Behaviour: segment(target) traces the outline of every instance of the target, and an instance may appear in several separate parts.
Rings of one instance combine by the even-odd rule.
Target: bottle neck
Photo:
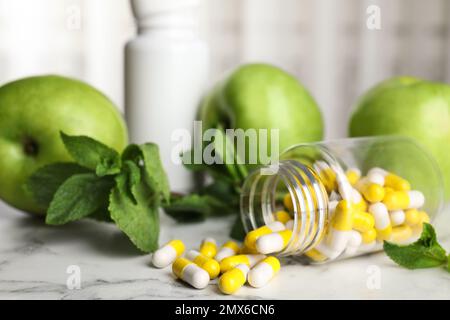
[[[276,165],[277,169],[275,173],[268,175],[269,170],[262,168],[252,173],[245,182],[241,198],[241,210],[244,226],[247,231],[252,230],[275,221],[274,213],[280,210],[280,200],[287,192],[292,200],[293,235],[289,243],[280,255],[299,255],[315,247],[325,234],[325,228],[329,218],[329,200],[325,185],[318,172],[314,167],[306,165],[296,160],[282,160]]]
[[[148,14],[150,15],[143,16],[137,19],[138,34],[159,33],[178,33],[195,34],[198,27],[196,17],[192,9],[183,9],[185,10],[170,11]]]

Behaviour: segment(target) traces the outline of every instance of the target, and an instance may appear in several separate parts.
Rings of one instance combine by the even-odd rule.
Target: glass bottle
[[[241,218],[247,232],[264,226],[269,226],[279,219],[292,232],[281,250],[275,253],[280,256],[292,256],[318,263],[364,254],[381,250],[384,239],[399,244],[406,244],[416,240],[420,235],[423,222],[429,222],[443,207],[444,188],[440,172],[434,159],[420,146],[410,139],[396,136],[383,136],[382,137],[356,138],[295,145],[282,153],[277,163],[262,167],[252,172],[247,178],[242,188],[241,201]],[[290,213],[281,219],[280,213]]]

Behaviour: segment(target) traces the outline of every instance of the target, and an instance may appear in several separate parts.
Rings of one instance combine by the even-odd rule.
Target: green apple
[[[98,140],[120,152],[127,144],[127,130],[124,120],[112,102],[104,95],[92,87],[82,82],[58,76],[37,76],[23,79],[6,84],[0,88],[0,198],[14,207],[31,213],[44,214],[46,209],[38,206],[24,189],[24,184],[28,177],[38,168],[50,163],[71,160],[60,138],[60,130],[70,135],[86,135]]]
[[[432,82],[411,77],[396,77],[380,83],[362,96],[352,114],[349,126],[349,136],[400,135],[410,137],[428,150],[435,158],[442,172],[445,185],[446,199],[450,198],[450,86],[444,83]],[[384,155],[388,158],[395,159],[394,155]],[[414,168],[410,170],[420,171],[420,168]],[[421,175],[416,173],[417,178]]]
[[[215,128],[219,124],[225,128],[240,129],[279,129],[279,151],[282,151],[295,144],[320,140],[323,136],[323,123],[321,113],[316,103],[310,94],[299,82],[295,77],[277,67],[265,64],[247,64],[236,69],[223,80],[216,85],[204,100],[199,112],[199,117],[202,122],[203,129]],[[270,135],[269,133],[268,146],[270,152]]]

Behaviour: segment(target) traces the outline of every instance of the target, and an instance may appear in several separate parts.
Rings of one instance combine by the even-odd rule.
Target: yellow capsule
[[[255,254],[256,255],[250,254],[239,254],[241,255],[237,255],[225,258],[220,262],[220,268],[222,273],[227,272],[227,271],[232,269],[235,267],[240,264],[244,264],[248,266],[248,267],[252,267],[258,262],[265,258],[265,255]]]
[[[290,212],[293,212],[294,208],[293,209],[293,204],[291,196],[288,192],[284,197],[283,200],[283,204],[286,209]]]
[[[361,196],[360,195],[360,200],[358,202],[354,202],[353,205],[353,209],[356,211],[362,212],[366,212],[368,207],[367,203],[363,197]],[[354,190],[357,192],[359,191]]]
[[[368,244],[373,242],[377,237],[377,232],[375,228],[371,228],[373,229],[370,229],[365,232],[361,233],[362,238],[362,242],[365,244]]]
[[[372,183],[363,183],[358,186],[358,191],[360,191],[366,200],[372,203],[380,202],[385,196],[385,191],[383,187],[378,184]]]
[[[218,286],[221,292],[225,294],[233,294],[243,286],[247,280],[247,275],[249,271],[249,267],[244,264],[240,264],[235,267],[231,269],[226,272],[220,277],[218,282]]]
[[[220,249],[217,253],[214,259],[220,262],[223,259],[230,256],[237,255],[240,251],[239,245],[234,241],[227,241]]]
[[[275,212],[275,219],[280,222],[284,224],[290,220],[292,219],[289,213],[283,210],[282,210]]]
[[[351,168],[346,171],[346,176],[350,184],[353,186],[357,183],[361,176],[361,172],[359,169],[355,168]]]
[[[195,250],[191,250],[186,254],[186,258],[190,260],[200,267],[201,268],[208,272],[210,279],[214,279],[219,275],[220,271],[220,267],[219,263],[215,260],[206,256]]]
[[[340,231],[348,231],[352,229],[353,222],[352,215],[352,207],[350,203],[346,200],[341,200],[336,207],[334,215],[333,215],[331,223],[333,228]]]
[[[382,202],[386,205],[387,209],[391,211],[396,210],[402,210],[407,209],[410,203],[410,199],[408,193],[403,191],[394,191],[387,193],[384,197]]]
[[[311,259],[316,262],[322,262],[328,259],[327,258],[326,256],[325,256],[320,252],[316,249],[312,249],[306,252],[305,251],[305,255]]]
[[[393,189],[397,191],[409,191],[411,188],[410,183],[406,180],[394,174],[390,173],[388,173],[385,177],[385,186]]]
[[[216,242],[213,238],[209,238],[209,237],[203,240],[200,246],[199,252],[207,257],[212,258],[216,255],[217,251],[217,247]]]
[[[377,240],[381,241],[389,239],[392,233],[392,226],[390,225],[385,228],[386,229],[378,230],[377,231]]]
[[[418,210],[416,209],[408,209],[410,210],[405,210],[405,224],[412,226],[417,225],[420,221],[420,215]]]
[[[248,233],[247,234],[244,240],[244,244],[247,248],[251,250],[255,250],[255,245],[256,241],[260,236],[283,230],[285,229],[285,225],[279,221],[275,221],[268,224],[257,229],[253,230]]]
[[[417,224],[413,226],[413,233],[416,235],[421,234],[421,233],[423,229],[423,223],[430,223],[430,219],[428,215],[425,211],[420,211],[418,212],[419,216],[419,220]]]
[[[352,227],[353,229],[363,233],[374,228],[375,224],[375,222],[374,218],[370,213],[358,211],[354,211],[353,214],[352,219],[353,223]]]
[[[400,243],[411,238],[412,234],[413,233],[411,228],[407,225],[400,225],[402,226],[397,226],[392,228],[392,232],[389,241],[396,243]]]

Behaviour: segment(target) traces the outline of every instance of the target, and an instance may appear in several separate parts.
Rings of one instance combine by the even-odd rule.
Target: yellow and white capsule
[[[377,237],[380,241],[384,240],[388,240],[392,232],[392,228],[390,220],[389,213],[385,205],[379,202],[369,206],[369,211],[373,216],[375,220],[375,228],[377,232]]]
[[[286,230],[287,229],[292,231],[294,227],[294,223],[295,223],[294,219],[292,219],[290,220],[285,223]]]
[[[247,276],[249,272],[249,267],[245,264],[238,264],[233,268],[224,273],[219,279],[218,286],[221,292],[225,294],[233,294],[243,286],[247,280]]]
[[[258,238],[256,242],[256,248],[258,252],[264,254],[268,254],[282,251],[288,244],[292,236],[292,231],[288,229],[286,230],[280,231],[265,235]]]
[[[352,186],[354,186],[360,178],[361,176],[361,171],[357,168],[351,168],[347,170],[345,174],[346,174],[347,179]]]
[[[195,250],[190,250],[186,255],[187,259],[193,262],[208,273],[210,278],[210,279],[214,279],[219,275],[220,271],[220,267],[219,263],[215,260],[206,256]]]
[[[397,226],[393,228],[392,229],[392,233],[389,239],[389,241],[396,243],[401,244],[408,240],[412,237],[413,233],[413,230],[407,225],[400,225],[402,226]]]
[[[375,224],[375,221],[373,216],[369,213],[360,211],[355,211],[354,209],[352,216],[352,228],[362,233],[374,228]]]
[[[210,258],[212,258],[216,255],[217,251],[217,245],[215,239],[208,237],[204,239],[201,244],[199,250],[200,253]]]
[[[276,257],[270,256],[261,261],[256,265],[252,268],[248,274],[248,283],[253,287],[257,288],[265,286],[280,270],[280,262]]]
[[[244,244],[247,248],[252,249],[256,249],[255,244],[256,244],[256,240],[261,236],[275,232],[285,230],[285,225],[279,221],[275,221],[268,224],[257,229],[253,230],[248,233],[247,234],[244,240]]]
[[[220,268],[222,273],[227,272],[227,271],[232,269],[238,265],[240,264],[244,264],[248,266],[250,268],[252,267],[267,256],[260,254],[239,254],[241,255],[237,255],[225,258],[220,262]]]
[[[210,279],[209,275],[206,271],[187,259],[182,257],[176,259],[172,266],[172,270],[176,277],[180,279],[194,287],[194,288],[201,289],[205,288],[208,284]]]
[[[402,210],[395,210],[389,212],[391,223],[392,226],[394,227],[400,225],[402,225],[405,221],[405,212]]]
[[[426,212],[424,211],[418,211],[419,216],[419,220],[417,224],[413,226],[413,231],[414,235],[417,235],[421,233],[423,229],[423,223],[428,223],[430,222],[430,218]]]
[[[217,253],[214,259],[220,262],[223,259],[230,256],[236,255],[238,254],[240,250],[239,246],[236,242],[232,241],[227,241],[220,249]]]
[[[284,224],[285,224],[290,220],[292,219],[290,214],[287,212],[283,210],[282,210],[275,212],[275,219],[280,222]]]
[[[363,195],[365,199],[371,203],[373,203],[380,202],[385,196],[385,192],[384,188],[380,185],[375,183],[372,183],[367,180],[367,178],[363,178],[355,185],[356,189]]]
[[[327,240],[327,246],[329,246],[332,251],[341,252],[345,249],[348,239],[349,233],[352,229],[353,224],[352,213],[352,207],[351,203],[346,200],[341,200],[336,207],[335,212],[331,220],[331,226],[329,234]]]
[[[164,268],[168,266],[175,261],[175,259],[179,257],[184,253],[185,247],[182,241],[176,239],[170,241],[153,253],[152,258],[152,263],[155,267],[160,268]]]
[[[410,191],[394,191],[386,193],[386,194],[382,201],[390,211],[397,210],[413,209],[417,209],[423,206],[425,201],[425,198],[422,192],[414,190]]]
[[[369,176],[375,174],[382,176],[384,179],[384,186],[392,189],[398,191],[409,191],[410,189],[410,185],[408,181],[392,173],[380,168],[375,167],[370,170],[369,171],[367,175]]]

